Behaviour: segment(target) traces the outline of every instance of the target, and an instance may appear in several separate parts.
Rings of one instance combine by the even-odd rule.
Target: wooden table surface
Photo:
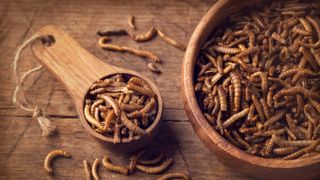
[[[97,37],[95,33],[97,29],[112,29],[127,28],[127,18],[131,13],[136,17],[137,33],[143,33],[152,26],[159,28],[176,39],[186,44],[198,22],[215,1],[198,0],[160,1],[151,0],[145,1],[128,1],[124,0],[116,1],[89,1],[51,1],[8,0],[0,2],[1,23],[0,32],[0,179],[85,179],[82,160],[87,159],[91,164],[95,158],[101,158],[106,154],[110,154],[116,162],[126,164],[128,155],[124,155],[103,149],[101,145],[86,133],[79,121],[77,113],[67,93],[61,84],[46,70],[36,73],[26,80],[24,86],[28,99],[44,109],[48,117],[58,125],[58,133],[55,137],[47,138],[41,136],[41,131],[36,121],[31,118],[32,114],[16,107],[11,101],[15,86],[12,74],[12,66],[13,58],[18,46],[40,28],[50,24],[55,25],[66,31],[73,37],[86,49],[102,60],[114,65],[138,71],[152,79],[160,89],[164,100],[165,107],[163,115],[164,123],[154,141],[159,144],[173,157],[175,162],[168,172],[179,171],[185,172],[195,179],[247,179],[247,177],[227,168],[217,161],[216,157],[206,149],[194,132],[184,111],[180,94],[180,70],[184,52],[167,45],[157,37],[153,41],[142,43],[135,43],[127,37],[112,38],[115,43],[149,50],[159,55],[163,62],[161,66],[162,74],[157,76],[148,71],[146,61],[133,55],[103,51],[97,45]],[[43,160],[47,153],[54,149],[64,149],[70,152],[73,156],[72,160],[58,159],[55,164],[56,172],[54,177],[47,175],[43,168]],[[138,172],[131,176],[125,176],[108,172],[101,166],[98,172],[103,179],[127,179],[134,178],[155,179],[160,175],[148,175]],[[29,69],[38,65],[29,48],[23,54],[18,68],[20,76]]]

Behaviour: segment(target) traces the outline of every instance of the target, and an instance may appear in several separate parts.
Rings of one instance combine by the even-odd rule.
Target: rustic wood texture
[[[101,50],[97,45],[97,37],[95,33],[97,29],[110,29],[127,28],[127,17],[132,13],[136,18],[137,32],[145,32],[152,25],[185,44],[188,40],[198,22],[215,1],[130,1],[123,0],[117,1],[23,1],[19,0],[13,1],[0,1],[0,4],[0,118],[0,179],[84,179],[85,175],[83,169],[82,160],[86,159],[91,165],[96,157],[101,159],[104,154],[112,154],[113,160],[124,164],[128,162],[117,153],[106,150],[86,132],[81,125],[74,105],[65,88],[47,71],[42,71],[31,76],[24,84],[28,99],[43,107],[48,117],[58,124],[58,136],[48,139],[41,136],[41,132],[37,123],[31,119],[31,114],[19,109],[11,103],[12,94],[15,87],[12,78],[12,65],[13,57],[18,45],[20,44],[40,28],[50,24],[58,26],[72,36],[83,47],[103,61],[119,67],[131,69],[137,71],[153,80],[160,90],[164,101],[163,123],[159,133],[155,140],[169,151],[175,162],[168,172],[181,171],[188,173],[193,179],[248,179],[243,175],[235,172],[219,163],[214,155],[207,150],[194,132],[184,112],[180,92],[180,69],[184,52],[168,45],[157,37],[152,41],[144,43],[135,43],[127,37],[117,37],[112,39],[114,43],[150,50],[159,55],[163,62],[161,66],[162,74],[157,76],[148,71],[146,61],[136,56]],[[43,168],[43,160],[47,153],[54,149],[63,149],[68,151],[73,155],[73,159],[58,159],[54,165],[57,174],[53,177],[47,175]],[[139,172],[132,176],[125,176],[108,172],[100,166],[99,173],[103,179],[128,179],[133,177],[137,178],[154,179],[160,175],[149,175]],[[23,53],[21,62],[19,66],[19,72],[24,72],[38,64],[29,49]]]

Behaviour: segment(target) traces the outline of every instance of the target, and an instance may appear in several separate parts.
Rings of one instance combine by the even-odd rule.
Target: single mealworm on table
[[[91,180],[91,171],[89,163],[85,160],[83,160],[84,169],[86,177],[87,180]]]
[[[170,159],[167,159],[160,164],[161,165],[149,167],[149,166],[142,165],[138,165],[136,166],[138,170],[142,171],[149,174],[156,174],[160,173],[164,171],[168,168],[173,164],[173,159],[169,158]]]
[[[185,180],[189,180],[191,179],[187,174],[180,172],[173,172],[165,174],[158,178],[158,180],[164,180],[175,179],[177,178]]]
[[[136,166],[138,162],[141,157],[142,156],[144,155],[147,150],[148,149],[144,149],[140,151],[136,154],[130,157],[129,173],[131,174],[134,173],[134,172],[136,168]]]
[[[100,179],[98,173],[98,167],[100,163],[100,160],[99,159],[95,159],[95,160],[92,166],[92,175],[94,179],[95,180],[99,180]]]
[[[135,17],[132,15],[131,14],[128,18],[128,23],[130,28],[135,29],[136,29],[135,22]]]
[[[158,34],[164,41],[173,46],[184,51],[185,49],[186,51],[186,47],[182,44],[178,42],[171,38],[160,30],[158,28],[157,31]]]
[[[109,38],[109,36],[118,35],[126,35],[128,34],[126,30],[124,29],[116,29],[118,30],[113,30],[97,31],[97,35],[102,37],[106,37]]]
[[[105,168],[110,171],[126,175],[128,175],[129,171],[130,170],[126,167],[119,165],[113,164],[110,160],[109,155],[108,157],[107,155],[103,157],[102,163]]]
[[[137,35],[133,34],[129,34],[131,38],[135,41],[140,42],[148,41],[155,37],[155,36],[157,33],[156,29],[153,27],[151,27],[145,34]]]
[[[158,66],[153,63],[148,63],[148,65],[147,66],[150,71],[154,73],[159,74],[161,73],[161,71]]]
[[[56,157],[61,157],[70,158],[71,156],[67,151],[61,150],[54,150],[50,152],[49,152],[44,161],[44,168],[49,174],[53,174],[53,167],[52,169],[51,165],[54,159],[58,158]]]

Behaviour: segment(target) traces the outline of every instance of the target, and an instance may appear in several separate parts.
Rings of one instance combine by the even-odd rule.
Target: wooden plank
[[[57,119],[53,119],[57,124],[59,128],[59,133],[55,136],[48,139],[41,136],[40,130],[37,123],[28,117],[21,117],[13,118],[9,116],[2,116],[0,123],[1,136],[0,147],[0,178],[9,177],[15,179],[28,179],[31,177],[35,177],[43,179],[51,177],[43,170],[43,161],[47,153],[54,149],[62,149],[66,150],[72,154],[72,159],[59,159],[53,164],[56,174],[55,178],[60,179],[70,178],[75,179],[83,179],[84,175],[82,164],[82,160],[87,159],[91,164],[95,158],[101,158],[106,154],[110,155],[113,161],[123,164],[128,164],[128,155],[120,155],[115,152],[111,152],[105,149],[88,134],[82,128],[78,119],[69,118]],[[245,177],[219,164],[214,156],[206,150],[195,135],[191,127],[188,122],[164,122],[160,133],[156,138],[154,143],[165,148],[168,157],[173,157],[175,162],[168,172],[181,171],[188,173],[193,179],[206,179],[211,176],[214,179],[245,179]],[[153,179],[159,175],[149,175],[139,172],[131,176],[125,176],[108,172],[101,166],[99,173],[103,179],[108,179],[108,177],[124,179],[128,179],[133,177],[139,178]]]

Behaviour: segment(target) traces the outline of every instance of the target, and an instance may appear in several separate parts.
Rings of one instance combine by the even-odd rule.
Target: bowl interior
[[[156,99],[157,97],[157,114],[152,124],[146,129],[150,134],[151,135],[142,136],[138,137],[131,141],[127,139],[123,139],[120,143],[114,145],[128,144],[137,143],[135,142],[141,141],[146,138],[154,136],[156,132],[159,125],[160,125],[163,108],[163,101],[160,92],[156,86],[156,85],[151,82],[150,80],[145,77],[143,77],[137,73],[131,71],[130,74],[126,73],[121,73],[120,74],[124,75],[124,78],[127,79],[134,76],[146,80],[146,81],[152,90],[156,95],[157,93]],[[83,99],[82,105],[81,112],[79,112],[80,116],[80,119],[82,124],[89,133],[96,138],[101,141],[106,142],[113,144],[113,137],[109,136],[106,136],[99,133],[94,130],[93,129],[87,121],[84,116],[84,112],[83,112],[85,104],[85,100],[89,95],[89,89],[88,89],[84,98]],[[114,74],[110,74],[99,79],[102,80],[109,77],[120,73],[115,73]]]

